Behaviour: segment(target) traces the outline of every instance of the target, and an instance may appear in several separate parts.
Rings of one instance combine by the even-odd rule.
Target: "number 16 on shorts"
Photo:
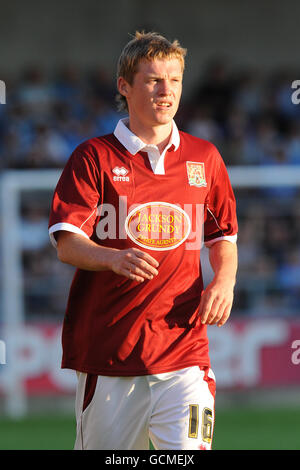
[[[200,430],[201,434],[202,441],[210,445],[212,440],[213,422],[213,415],[212,410],[206,407],[202,409],[201,420],[201,428],[199,431],[199,405],[197,404],[190,404],[189,407],[189,428],[188,437],[198,439],[200,436],[198,435]]]

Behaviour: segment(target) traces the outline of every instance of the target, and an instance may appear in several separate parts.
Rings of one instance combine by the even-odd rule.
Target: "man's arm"
[[[212,281],[202,293],[199,312],[202,324],[216,324],[221,327],[229,318],[233,302],[235,281],[238,263],[237,248],[236,244],[225,240],[223,241],[218,241],[209,248],[209,259],[214,273],[214,277]]]
[[[146,279],[151,279],[158,274],[157,268],[159,264],[156,260],[148,254],[138,249],[133,248],[122,250],[100,246],[91,240],[87,239],[81,235],[66,231],[61,231],[57,233],[57,254],[60,261],[64,263],[70,264],[80,269],[92,271],[96,271],[111,270],[118,274],[138,282],[142,282]]]

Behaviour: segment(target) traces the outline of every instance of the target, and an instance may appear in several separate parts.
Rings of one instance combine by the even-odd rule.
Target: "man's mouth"
[[[159,107],[168,108],[172,106],[172,103],[165,101],[160,101],[155,104]]]

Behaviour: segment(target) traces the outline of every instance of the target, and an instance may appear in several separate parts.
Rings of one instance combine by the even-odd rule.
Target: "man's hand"
[[[234,293],[233,295],[234,283],[226,281],[222,281],[212,281],[205,289],[202,294],[199,311],[201,318],[201,322],[204,324],[216,324],[220,327],[225,324],[229,317],[232,308]]]
[[[132,248],[124,250],[118,250],[111,253],[111,270],[120,275],[127,277],[127,278],[138,282],[142,282],[147,279],[151,279],[158,274],[157,268],[159,264],[156,259],[155,259],[147,253],[135,248]]]

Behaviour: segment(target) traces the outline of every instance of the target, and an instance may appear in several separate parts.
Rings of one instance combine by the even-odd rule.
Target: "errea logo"
[[[114,174],[113,180],[116,181],[124,181],[129,182],[129,176],[127,176],[128,172],[128,171],[125,167],[121,166],[123,167],[115,167],[112,171]]]

